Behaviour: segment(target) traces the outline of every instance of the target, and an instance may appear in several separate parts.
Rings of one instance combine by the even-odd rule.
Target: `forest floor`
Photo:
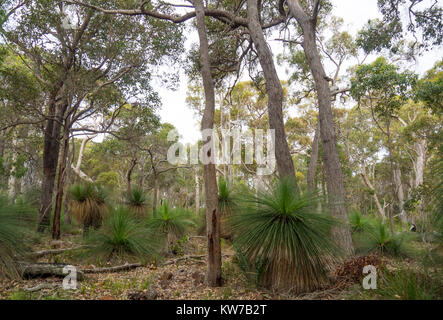
[[[150,264],[128,270],[109,273],[85,273],[83,280],[78,282],[76,290],[66,290],[62,288],[63,278],[52,277],[4,281],[0,281],[0,299],[13,299],[18,300],[38,299],[112,300],[117,299],[143,300],[158,299],[222,299],[255,300],[278,299],[346,299],[348,293],[358,289],[362,284],[334,281],[329,288],[313,293],[295,296],[278,294],[268,291],[257,289],[255,285],[248,282],[238,266],[232,261],[234,253],[229,243],[222,241],[223,262],[222,271],[224,282],[223,286],[218,288],[212,288],[205,285],[204,280],[206,266],[205,261],[206,242],[204,237],[191,237],[182,243],[176,256],[171,254],[155,264]],[[73,265],[79,270],[91,269],[122,265],[129,261],[124,261],[101,263],[98,259],[85,256],[84,250],[76,250],[54,255],[46,255],[37,262],[62,263]],[[62,248],[70,248],[78,246],[81,242],[81,235],[66,235],[61,241],[53,241],[48,238],[40,239],[35,246],[34,251]]]

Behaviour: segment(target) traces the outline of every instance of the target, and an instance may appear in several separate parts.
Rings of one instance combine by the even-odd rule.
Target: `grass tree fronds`
[[[103,187],[99,185],[90,183],[91,184],[73,184],[70,188],[71,211],[77,221],[85,226],[85,232],[91,226],[97,228],[102,225],[103,219],[108,212],[108,207],[106,204],[106,193]]]
[[[318,196],[311,194],[299,195],[294,182],[286,178],[276,183],[269,191],[259,191],[257,195],[249,195],[242,199],[242,207],[237,214],[233,215],[231,222],[234,232],[234,244],[248,260],[252,266],[259,265],[265,266],[259,283],[266,288],[281,290],[290,290],[296,293],[312,291],[321,287],[328,282],[328,275],[331,265],[339,254],[340,250],[331,239],[331,228],[339,222],[326,214],[322,214],[317,211]]]
[[[410,243],[414,235],[408,232],[396,233],[395,234],[391,233],[388,226],[381,221],[377,221],[373,226],[355,237],[356,246],[357,252],[365,254],[376,253],[393,257],[410,257],[414,255],[414,251],[410,245]]]
[[[147,217],[148,202],[148,198],[141,189],[137,188],[133,188],[127,195],[126,193],[126,203],[131,212],[138,218],[142,219]]]
[[[88,238],[88,243],[92,246],[90,251],[93,255],[106,257],[105,259],[134,257],[143,260],[147,260],[156,256],[159,242],[155,234],[134,218],[127,208],[123,207],[118,207],[110,212],[109,218],[105,222],[104,227],[96,231]]]
[[[375,220],[363,215],[359,212],[359,211],[355,210],[349,215],[349,221],[352,233],[359,233],[370,230],[373,226],[375,222]]]
[[[402,268],[394,270],[388,270],[384,267],[381,271],[377,285],[377,289],[373,290],[363,290],[362,294],[364,299],[373,298],[383,300],[438,300],[443,298],[443,288],[441,278],[436,278],[426,274],[414,270]]]
[[[174,241],[184,236],[190,227],[196,226],[192,218],[190,211],[180,208],[171,208],[165,200],[162,205],[155,211],[152,218],[148,220],[147,225],[154,232],[161,237],[167,240],[168,246]]]
[[[232,233],[231,228],[229,224],[229,217],[237,210],[238,204],[238,199],[234,194],[233,189],[224,178],[220,178],[218,182],[218,206],[220,213],[221,218],[220,225],[220,236],[223,238],[228,239],[232,238]]]
[[[32,220],[31,210],[22,204],[13,204],[5,197],[0,196],[0,278],[18,279],[21,276],[20,271],[17,265],[17,260],[26,260],[26,255],[29,251],[27,247],[26,240],[28,238],[29,228],[26,227]]]

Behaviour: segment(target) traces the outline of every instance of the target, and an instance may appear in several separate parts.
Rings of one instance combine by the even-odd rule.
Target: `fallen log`
[[[70,265],[64,264],[38,263],[34,263],[30,264],[31,263],[19,262],[18,266],[21,273],[24,278],[33,278],[54,276],[57,277],[64,278],[72,273],[63,268]],[[84,279],[84,275],[82,271],[78,270],[76,273],[77,279],[80,281]]]
[[[118,266],[101,268],[87,269],[82,269],[82,272],[85,273],[99,273],[114,272],[127,270],[143,266],[143,265],[139,263],[136,263],[132,264],[127,264]]]

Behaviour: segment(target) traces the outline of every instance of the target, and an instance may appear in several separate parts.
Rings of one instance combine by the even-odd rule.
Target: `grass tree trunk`
[[[302,8],[297,0],[289,0],[288,2],[291,14],[295,17],[303,32],[303,41],[302,45],[315,82],[318,100],[320,132],[323,150],[323,161],[325,169],[330,211],[333,216],[343,221],[348,221],[348,216],[345,198],[345,189],[336,141],[336,136],[331,105],[331,93],[329,85],[329,79],[325,72],[317,46],[316,39],[316,30],[317,16],[309,17]],[[341,226],[333,229],[333,233],[338,245],[345,251],[347,255],[352,255],[354,252],[350,228],[344,222]]]
[[[282,109],[283,97],[283,91],[282,86],[276,71],[272,53],[265,39],[260,21],[258,9],[258,0],[248,0],[247,3],[248,28],[253,42],[263,71],[266,82],[266,89],[268,97],[268,106],[269,124],[271,129],[275,130],[275,148],[276,160],[278,171],[280,177],[289,177],[295,179],[295,171],[293,162],[288,145],[284,128],[284,122]]]
[[[206,277],[208,285],[215,287],[222,285],[221,264],[220,222],[220,215],[218,211],[218,190],[216,178],[216,170],[214,161],[209,161],[209,163],[204,164],[203,168],[205,197],[206,203],[206,217],[208,246],[207,269]],[[197,27],[200,45],[200,60],[202,77],[205,96],[205,107],[201,126],[203,130],[212,130],[214,126],[215,98],[215,93],[209,57],[209,48],[205,20],[204,6],[202,0],[193,0],[196,13]],[[209,147],[206,156],[210,159],[214,160],[214,143],[212,136],[208,137],[203,136],[203,143]]]

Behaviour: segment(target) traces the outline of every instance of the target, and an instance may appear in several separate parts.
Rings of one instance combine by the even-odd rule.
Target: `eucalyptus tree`
[[[301,30],[302,38],[301,43],[310,69],[314,80],[318,102],[320,133],[323,150],[323,159],[325,168],[328,191],[328,197],[331,214],[335,217],[347,221],[348,216],[345,198],[345,189],[337,145],[337,141],[334,126],[331,104],[331,89],[329,84],[333,79],[327,76],[321,58],[317,42],[317,27],[319,19],[330,11],[331,6],[330,1],[316,0],[308,1],[288,0],[289,11],[297,22],[298,26]],[[333,232],[338,243],[345,251],[349,255],[353,254],[353,248],[351,234],[349,227],[344,226],[339,228],[334,228]]]
[[[38,147],[40,143],[38,135],[39,127],[42,123],[40,118],[41,106],[44,102],[44,96],[36,79],[19,56],[2,44],[0,51],[2,54],[2,58],[0,62],[0,80],[2,84],[0,91],[1,102],[0,111],[0,156],[3,169],[1,173],[8,180],[9,192],[11,198],[15,198],[19,193],[26,192],[30,189],[32,181],[38,181],[38,175],[34,169],[39,167],[38,154]]]
[[[29,67],[42,85],[46,94],[47,107],[44,114],[45,124],[43,163],[44,173],[39,219],[39,230],[42,231],[48,225],[60,147],[66,149],[68,132],[75,122],[88,117],[101,102],[105,105],[111,102],[104,99],[103,90],[112,85],[121,96],[114,96],[113,104],[123,105],[128,98],[148,88],[152,70],[147,68],[176,50],[169,50],[178,44],[181,36],[175,27],[152,21],[142,21],[128,17],[114,17],[95,14],[94,10],[81,7],[72,7],[58,1],[30,1],[17,5],[12,3],[9,19],[3,26],[2,34],[9,43],[14,43],[18,48],[18,52],[30,60]],[[141,33],[161,35],[162,41],[155,41],[150,37],[139,37]],[[64,126],[63,134],[66,138],[64,144],[60,143],[62,126]],[[63,179],[59,184],[63,185]]]
[[[317,46],[323,62],[329,63],[332,67],[325,71],[331,80],[331,105],[341,103],[345,99],[349,89],[348,87],[338,88],[344,84],[345,77],[343,73],[344,65],[352,59],[358,60],[357,47],[353,38],[348,32],[343,30],[343,19],[333,16],[329,16],[329,9],[327,8],[319,20],[316,29]],[[290,71],[289,83],[295,85],[291,87],[292,97],[297,104],[307,100],[309,104],[316,106],[318,98],[316,92],[316,84],[313,76],[304,50],[301,46],[302,43],[297,39],[280,39],[289,49],[288,53],[284,54],[279,57],[281,63],[285,62],[290,65]],[[307,175],[308,190],[314,190],[315,182],[314,180],[319,156],[320,126],[319,121],[317,121],[317,127],[314,132]],[[336,98],[340,94],[340,101]]]
[[[393,65],[388,63],[384,58],[379,58],[371,64],[363,65],[358,68],[355,75],[350,82],[352,83],[351,92],[352,96],[369,108],[373,119],[379,130],[386,136],[391,178],[392,198],[396,198],[396,188],[395,177],[396,165],[394,159],[394,149],[392,137],[392,122],[398,118],[398,112],[402,105],[407,101],[411,94],[411,89],[416,80],[416,75],[408,71],[399,72],[398,68]],[[391,205],[391,215],[393,207]]]
[[[378,0],[377,3],[383,19],[371,19],[359,33],[358,42],[365,52],[381,52],[384,48],[394,52],[398,51],[403,42],[413,40],[411,47],[414,51],[427,50],[434,46],[441,45],[443,37],[443,10],[439,1],[433,0],[426,1],[422,0],[400,0],[396,1],[388,0]]]

